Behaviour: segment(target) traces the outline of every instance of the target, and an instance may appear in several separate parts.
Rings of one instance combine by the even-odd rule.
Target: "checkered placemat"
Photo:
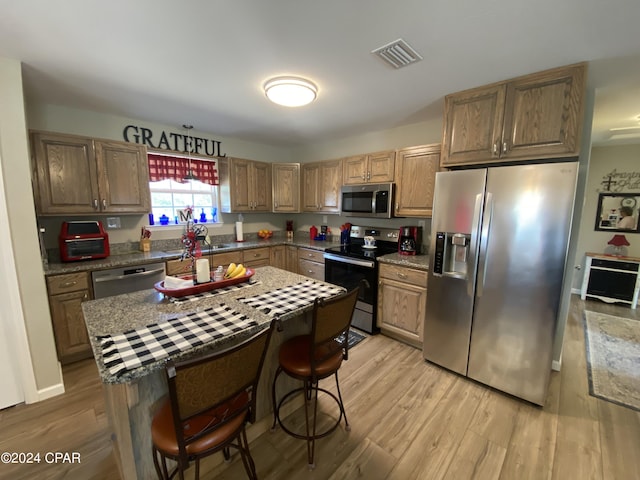
[[[263,282],[256,280],[251,279],[247,282],[245,282],[220,288],[197,294],[174,298],[173,301],[175,303],[194,301],[204,298],[212,297],[232,291],[260,284]]]
[[[205,344],[213,340],[242,330],[257,324],[256,322],[222,304],[216,307],[208,308],[200,312],[195,312],[185,316],[133,330],[116,335],[97,336],[102,350],[105,366],[109,373],[115,376],[119,376],[125,372],[154,362],[168,357],[190,348]]]
[[[294,285],[270,291],[255,297],[243,298],[237,299],[241,302],[273,317],[277,317],[283,314],[313,304],[316,297],[325,298],[332,297],[346,291],[344,288],[322,283],[318,283],[311,281],[306,281]]]

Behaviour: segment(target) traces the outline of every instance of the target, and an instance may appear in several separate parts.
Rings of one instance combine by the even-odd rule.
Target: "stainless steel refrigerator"
[[[567,254],[577,175],[577,161],[498,167],[437,173],[431,232],[427,303],[424,330],[423,352],[425,359],[500,390],[539,405],[544,405],[550,376],[554,338]]]

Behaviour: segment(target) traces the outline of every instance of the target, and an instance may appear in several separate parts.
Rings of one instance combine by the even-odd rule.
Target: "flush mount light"
[[[289,107],[297,107],[306,105],[315,100],[317,93],[317,86],[310,81],[299,77],[294,77],[285,76],[281,77],[276,77],[269,80],[264,84],[264,90],[268,99],[277,104]]]

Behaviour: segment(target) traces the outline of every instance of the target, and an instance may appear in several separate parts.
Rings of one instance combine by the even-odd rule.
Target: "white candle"
[[[196,260],[196,279],[198,283],[205,283],[210,281],[210,275],[209,260],[205,258],[201,258]]]
[[[235,225],[236,225],[236,238],[238,242],[242,242],[243,240],[243,226],[242,222],[237,221]]]

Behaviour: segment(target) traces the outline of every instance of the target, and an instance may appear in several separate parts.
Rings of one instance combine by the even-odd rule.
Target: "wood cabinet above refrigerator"
[[[41,215],[116,213],[148,213],[150,206],[149,181],[146,146],[138,144],[89,138],[80,136],[43,132],[31,132],[34,184],[34,191],[37,213]]]
[[[441,166],[446,167],[543,159],[577,157],[579,153],[584,111],[584,94],[586,82],[586,64],[582,63],[541,72],[445,96],[443,142],[442,147]]]

